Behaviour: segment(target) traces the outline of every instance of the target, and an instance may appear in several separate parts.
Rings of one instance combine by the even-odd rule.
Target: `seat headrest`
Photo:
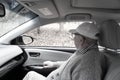
[[[100,31],[100,35],[99,44],[104,47],[117,50],[119,47],[120,49],[120,43],[119,45],[120,41],[119,37],[120,29],[119,24],[114,20],[110,19],[112,20],[107,20],[103,22],[102,21],[102,25],[101,23],[99,27]]]

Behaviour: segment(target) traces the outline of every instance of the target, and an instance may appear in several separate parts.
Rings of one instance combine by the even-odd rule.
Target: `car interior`
[[[119,31],[120,33],[119,24],[114,20],[106,20],[108,21],[104,21],[101,25],[100,27],[101,37],[99,42],[101,46],[103,46],[106,48],[102,51],[106,54],[103,55],[106,55],[107,59],[107,66],[106,70],[107,69],[106,71],[105,80],[118,80],[120,78],[119,75],[119,64],[120,66],[119,62],[120,60],[119,51],[116,50],[119,49]]]
[[[32,15],[34,14],[34,17],[30,20],[23,24],[19,27],[12,30],[0,37],[0,53],[1,51],[0,58],[0,80],[22,80],[26,73],[30,71],[35,71],[45,76],[49,75],[49,73],[56,69],[56,67],[52,68],[43,68],[43,62],[46,61],[64,61],[68,59],[75,51],[76,50],[75,48],[55,47],[47,47],[39,46],[35,47],[29,46],[20,46],[24,43],[21,35],[28,31],[38,27],[44,25],[57,22],[62,22],[69,21],[67,22],[74,21],[83,21],[81,22],[87,21],[91,21],[97,24],[98,29],[99,27],[100,33],[100,37],[98,43],[102,48],[102,50],[100,47],[100,52],[102,52],[104,56],[105,55],[107,59],[106,60],[107,64],[106,69],[102,72],[105,72],[103,74],[104,76],[102,80],[120,80],[120,49],[119,51],[120,45],[120,40],[119,36],[120,32],[120,24],[119,26],[120,18],[120,1],[118,0],[1,0],[0,3],[4,5],[7,3],[13,2],[17,2],[20,6],[16,7],[15,11],[20,11],[24,12],[28,10],[31,11]],[[6,16],[4,12],[0,18],[4,16]]]

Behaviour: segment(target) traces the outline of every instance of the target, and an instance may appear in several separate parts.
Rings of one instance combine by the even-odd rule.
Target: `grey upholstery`
[[[100,26],[100,42],[99,40],[100,45],[105,47],[108,48],[112,49],[116,49],[120,48],[119,43],[118,44],[119,40],[118,42],[119,32],[118,34],[119,30],[119,28],[118,30],[119,26],[118,23],[114,20],[106,20],[108,21],[104,21]]]
[[[120,55],[118,54],[115,53],[117,52],[107,51],[106,51],[108,59],[109,59],[109,64],[107,73],[104,79],[105,80],[120,80]]]
[[[101,31],[99,42],[100,45],[106,48],[104,51],[106,56],[107,56],[108,60],[108,65],[107,63],[108,68],[106,74],[104,78],[104,80],[120,80],[120,54],[119,54],[115,51],[110,51],[106,49],[109,48],[113,50],[116,50],[120,48],[120,40],[119,36],[120,30],[119,24],[114,20],[106,20],[108,21],[104,21],[100,26],[100,33]]]

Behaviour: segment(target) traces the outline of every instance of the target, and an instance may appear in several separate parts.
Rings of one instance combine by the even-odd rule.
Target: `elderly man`
[[[103,74],[104,68],[105,63],[104,65],[103,63],[105,59],[105,57],[99,52],[97,43],[98,37],[99,32],[95,24],[91,23],[90,23],[84,22],[86,23],[82,23],[79,27],[74,30],[70,30],[70,31],[74,36],[74,42],[77,49],[76,51],[67,61],[63,62],[51,62],[49,61],[44,63],[46,68],[47,67],[60,66],[59,68],[52,72],[46,77],[42,76],[42,75],[37,73],[33,71],[29,72],[24,78],[23,80],[102,80],[104,76]]]

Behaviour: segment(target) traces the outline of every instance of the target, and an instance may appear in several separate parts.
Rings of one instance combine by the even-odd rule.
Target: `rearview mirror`
[[[5,7],[1,2],[0,4],[0,17],[4,17],[5,15]]]

